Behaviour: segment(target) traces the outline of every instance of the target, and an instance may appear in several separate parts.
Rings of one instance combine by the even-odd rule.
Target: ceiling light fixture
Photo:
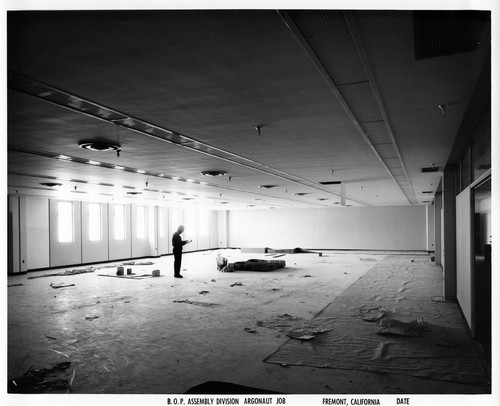
[[[87,163],[91,165],[100,166],[101,164],[102,163],[95,161],[91,160],[90,159]]]
[[[135,191],[131,191],[126,193],[129,195],[139,195],[143,193],[141,192]]]
[[[63,185],[61,183],[51,182],[43,182],[38,184],[42,185],[40,186],[53,187],[58,187]]]
[[[227,174],[227,172],[223,171],[214,170],[210,170],[208,171],[203,171],[202,170],[201,175],[210,177],[214,177],[223,176]]]
[[[278,188],[278,185],[262,185],[260,186],[259,187],[259,188],[268,189],[274,189]]]
[[[294,195],[299,196],[304,196],[309,194],[310,193],[300,192],[299,193],[295,193]]]
[[[119,145],[106,142],[105,142],[84,141],[79,143],[79,147],[96,152],[116,151],[118,157],[120,156],[121,146]]]

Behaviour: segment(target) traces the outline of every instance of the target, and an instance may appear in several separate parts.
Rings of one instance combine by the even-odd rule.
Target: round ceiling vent
[[[94,141],[86,141],[79,143],[79,147],[82,148],[96,152],[116,151],[118,157],[121,150],[121,146],[119,145],[106,142]]]
[[[228,173],[224,171],[210,170],[208,171],[203,171],[202,170],[201,175],[211,177],[216,177],[223,176],[227,174]]]

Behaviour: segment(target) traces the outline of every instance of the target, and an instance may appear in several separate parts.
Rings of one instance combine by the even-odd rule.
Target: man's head
[[[178,228],[178,233],[181,234],[184,230],[184,226],[182,225],[181,224]]]

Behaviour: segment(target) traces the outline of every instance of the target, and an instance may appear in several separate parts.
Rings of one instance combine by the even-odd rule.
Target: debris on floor
[[[96,319],[100,317],[99,315],[88,315],[84,318],[87,320],[92,320]]]
[[[300,340],[311,340],[324,333],[330,331],[302,318],[293,316],[286,313],[273,317],[265,321],[257,321],[257,325],[260,327],[264,327],[277,330],[287,335],[288,337]]]
[[[144,261],[140,262],[132,261],[128,261],[130,262],[125,262],[122,264],[126,266],[131,265],[145,266],[148,265],[154,265],[154,262],[150,261]]]
[[[293,330],[286,333],[287,336],[294,339],[301,340],[310,340],[315,338],[320,335],[329,331],[331,330],[325,329],[317,330],[313,329],[309,329],[303,328],[304,329],[297,330]]]
[[[370,322],[374,322],[379,320],[386,315],[387,312],[381,307],[379,306],[380,307],[366,308],[360,308],[359,311],[359,316],[362,320]]]
[[[67,361],[56,364],[50,368],[45,368],[38,370],[33,370],[31,366],[21,377],[8,380],[8,393],[22,393],[26,394],[43,393],[66,393],[70,391],[71,387],[71,382],[67,379],[60,378],[54,375],[60,371],[68,369],[72,362]]]
[[[204,295],[202,294],[207,294],[210,292],[208,291],[207,291],[203,290],[205,291],[201,291],[198,293]]]
[[[245,327],[244,330],[245,331],[249,333],[255,334],[257,332],[256,330],[251,328]]]
[[[75,284],[70,284],[60,283],[58,284],[50,283],[50,285],[53,289],[57,289],[62,288],[75,286]]]
[[[377,260],[373,258],[359,258],[360,261],[365,262],[377,262]]]
[[[8,285],[8,287],[23,286],[23,284],[10,284],[12,285]]]
[[[187,300],[189,299],[185,299],[183,300],[174,300],[173,303],[185,303],[198,306],[205,307],[217,307],[222,306],[221,304],[211,303],[195,301]]]
[[[228,263],[227,258],[223,257],[219,254],[216,256],[217,269],[222,272],[247,271],[265,271],[263,272],[271,271],[282,268],[286,267],[286,262],[283,260],[268,260],[252,259],[245,261],[240,261],[233,263]]]
[[[427,332],[431,331],[427,323],[421,318],[417,318],[416,320],[409,322],[402,322],[396,319],[382,319],[378,330],[375,334],[384,335],[388,334],[391,335],[398,335],[403,336],[416,337],[421,336],[423,332]]]
[[[244,285],[240,282],[236,282],[232,284],[231,283],[230,287],[238,286],[242,286]]]
[[[74,269],[66,270],[61,272],[48,274],[38,275],[34,276],[30,276],[26,279],[33,279],[45,277],[56,276],[63,276],[76,275],[86,273],[90,273],[94,272],[97,268],[93,266],[90,266],[90,267]]]

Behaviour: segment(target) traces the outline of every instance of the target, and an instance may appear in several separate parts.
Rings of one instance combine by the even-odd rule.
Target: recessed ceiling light
[[[58,187],[63,185],[61,183],[51,182],[43,182],[38,184],[42,185],[40,186],[53,187]]]
[[[91,165],[99,166],[101,165],[100,162],[95,161],[91,160],[90,159],[87,163]]]
[[[146,171],[139,169],[137,169],[136,172],[141,174],[145,174],[146,172]]]
[[[259,188],[268,189],[275,189],[279,186],[277,185],[262,185],[258,187],[261,187]]]
[[[328,198],[317,198],[317,200],[322,201],[328,200]]]
[[[300,192],[299,193],[295,193],[294,195],[299,196],[304,196],[309,194],[310,193]]]
[[[142,194],[142,192],[134,191],[130,191],[132,192],[127,192],[128,195],[137,195]]]
[[[186,182],[192,183],[195,182],[193,179],[186,179]]]
[[[105,142],[84,141],[84,142],[79,143],[79,147],[96,152],[116,151],[118,156],[121,150],[121,146],[119,145],[106,142]]]
[[[72,160],[72,158],[68,156],[64,155],[59,155],[58,154],[57,159],[66,160]]]
[[[210,177],[214,177],[223,176],[227,174],[227,172],[223,171],[214,170],[210,170],[208,171],[203,171],[202,170],[201,175]]]
[[[114,165],[114,168],[118,170],[124,170],[125,168],[125,167],[117,165]]]

